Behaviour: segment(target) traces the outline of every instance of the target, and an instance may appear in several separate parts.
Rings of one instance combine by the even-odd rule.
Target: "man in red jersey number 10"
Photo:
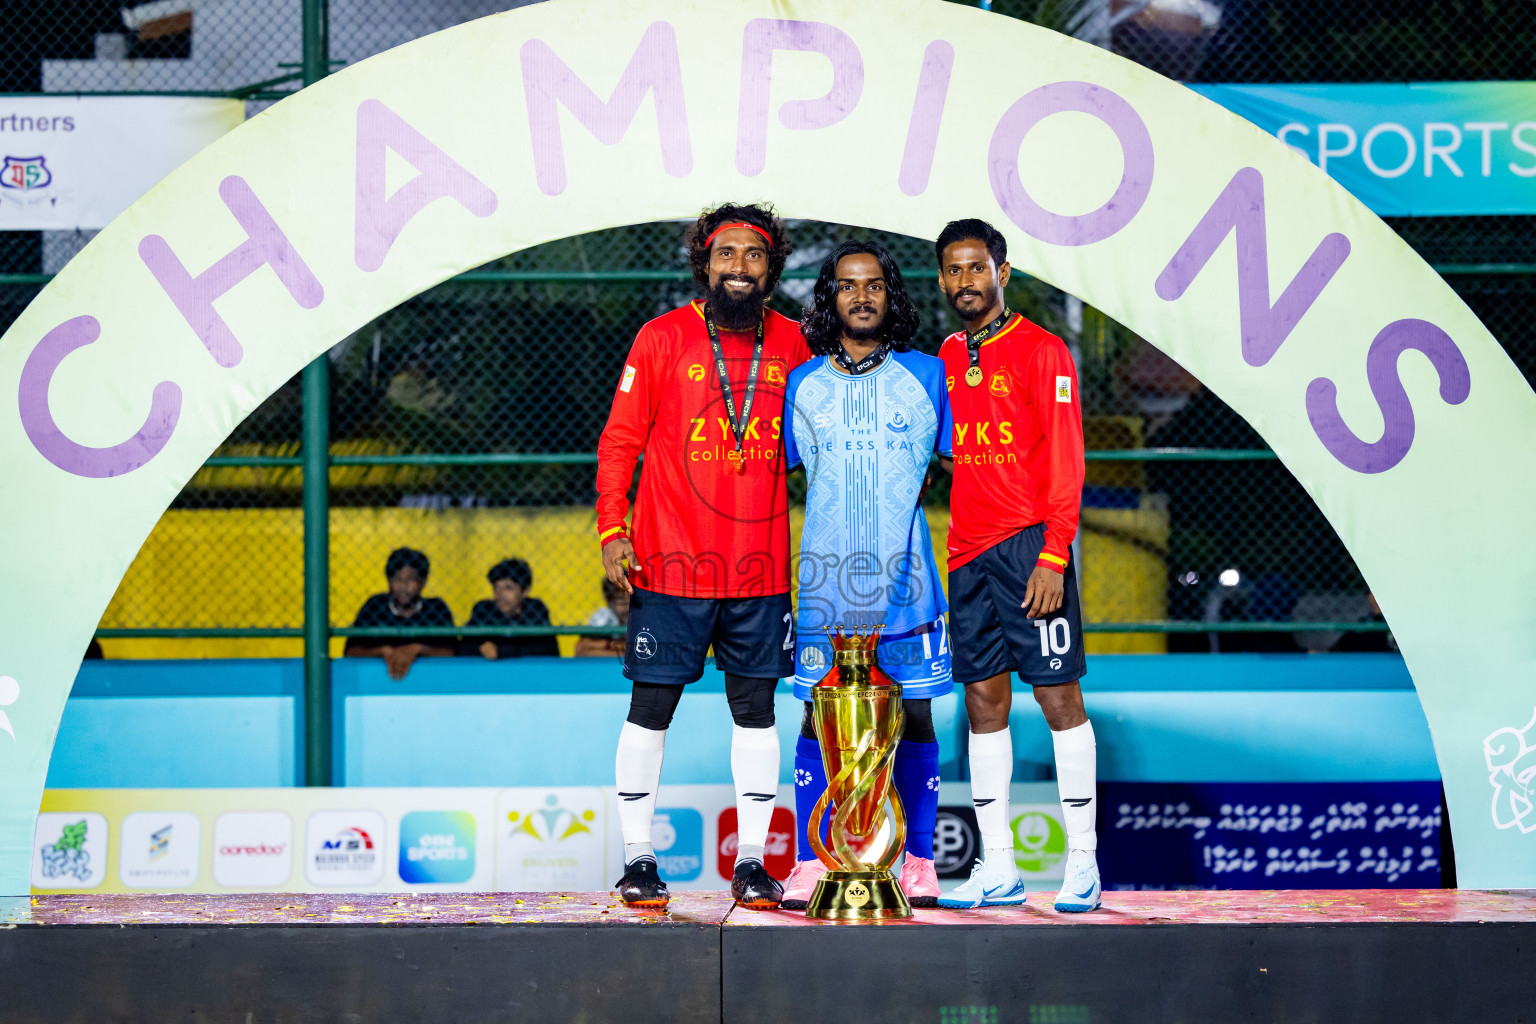
[[[810,356],[797,324],[764,308],[792,248],[783,223],[767,207],[726,205],[704,212],[685,234],[693,276],[707,297],[665,314],[641,327],[625,362],[598,450],[597,525],[607,578],[631,594],[623,672],[634,684],[616,755],[617,808],[625,849],[625,873],[616,886],[626,904],[664,907],[669,897],[652,848],[652,823],[666,734],[685,685],[701,678],[706,653],[713,647],[733,719],[731,769],[736,790],[739,841],[731,894],[753,910],[777,907],[783,888],[764,868],[764,854],[779,781],[780,749],[774,716],[774,691],[780,678],[792,675],[795,641],[789,591],[789,540],[783,445],[784,396],[789,371]],[[629,492],[637,460],[644,456],[631,522],[626,526]]]
[[[1100,905],[1100,882],[1096,859],[1096,749],[1078,681],[1086,671],[1077,581],[1070,548],[1077,529],[1084,470],[1081,409],[1075,366],[1063,342],[1006,308],[1002,294],[1009,277],[1005,239],[987,222],[971,219],[949,223],[936,241],[941,287],[966,328],[944,340],[940,350],[953,419],[953,477],[948,555],[953,678],[964,685],[970,727],[969,758],[973,802],[985,852],[968,881],[937,901],[944,907],[1015,905],[1025,902],[1025,889],[1014,859],[1009,801],[1013,756],[1009,722],[1012,671],[1031,686],[1051,730],[1068,850],[1064,884],[1054,904],[1057,911],[1091,911]]]

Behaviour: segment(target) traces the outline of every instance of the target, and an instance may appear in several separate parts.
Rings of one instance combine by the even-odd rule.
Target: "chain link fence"
[[[367,596],[385,590],[384,561],[394,547],[419,548],[433,560],[426,593],[445,598],[459,624],[491,590],[486,570],[506,557],[525,558],[565,650],[604,602],[593,512],[596,445],[629,342],[644,322],[695,297],[677,222],[594,232],[518,253],[417,296],[332,349],[331,625],[346,628]],[[1079,557],[1092,651],[1328,649],[1372,634],[1294,625],[1369,623],[1373,615],[1360,573],[1316,506],[1245,422],[1182,368],[1121,325],[1044,283],[1017,275],[1008,292],[1011,306],[1069,341],[1079,362],[1089,456]],[[245,420],[174,502],[130,569],[101,622],[108,657],[298,656],[303,612],[301,390],[297,376]],[[1528,75],[1536,8],[1468,2],[1318,4],[1287,0],[1076,3],[1065,0],[997,0],[995,10],[1068,29],[1172,76],[1201,81],[1485,79]],[[140,4],[2,5],[14,15],[0,67],[7,91],[201,91],[245,95],[258,104],[293,86],[299,51],[299,0],[158,0]],[[1395,219],[1391,225],[1449,280],[1533,381],[1536,377],[1536,255],[1529,217]],[[937,291],[930,241],[816,222],[794,224],[797,249],[773,305],[797,317],[823,253],[846,236],[876,237],[895,252],[925,322],[918,347],[930,352],[959,325]],[[330,2],[331,59],[347,63],[434,30],[513,5],[493,0]],[[85,235],[0,232],[0,328],[7,326]],[[947,481],[941,474],[926,498],[938,552],[947,526]]]

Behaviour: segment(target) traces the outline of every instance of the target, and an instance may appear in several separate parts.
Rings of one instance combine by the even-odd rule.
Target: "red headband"
[[[732,222],[718,226],[705,240],[706,249],[708,249],[716,237],[724,231],[736,228],[743,228],[751,230],[762,236],[767,242],[771,251],[773,244],[772,236],[761,227],[745,222]]]

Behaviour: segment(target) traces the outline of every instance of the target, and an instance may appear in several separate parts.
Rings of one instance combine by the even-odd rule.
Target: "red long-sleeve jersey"
[[[1045,545],[1037,563],[1062,573],[1077,529],[1084,474],[1084,449],[1081,407],[1074,364],[1064,342],[1017,314],[1010,323],[980,346],[981,383],[973,387],[964,380],[970,365],[964,331],[952,335],[940,346],[954,423],[954,463],[948,553],[949,569],[959,568],[980,553],[1031,525],[1045,523]]]
[[[789,538],[782,435],[784,394],[789,371],[811,356],[796,323],[776,313],[765,311],[764,344],[755,396],[743,443],[744,471],[739,473],[728,455],[735,447],[700,303],[694,302],[647,323],[639,332],[628,356],[598,448],[597,523],[600,544],[627,534],[635,547],[637,565],[630,578],[647,591],[697,598],[734,598],[786,593],[789,589]],[[737,413],[742,408],[756,332],[719,332]],[[630,528],[626,528],[627,497],[638,456],[645,454]]]

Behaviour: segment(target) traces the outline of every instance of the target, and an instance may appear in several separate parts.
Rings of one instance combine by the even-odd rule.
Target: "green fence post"
[[[303,426],[303,520],[304,542],[305,761],[304,780],[309,787],[331,785],[331,685],[328,653],[329,635],[329,549],[328,524],[330,367],[324,353],[302,370]],[[328,54],[327,0],[302,0],[302,66],[304,86],[312,85],[326,74]]]

